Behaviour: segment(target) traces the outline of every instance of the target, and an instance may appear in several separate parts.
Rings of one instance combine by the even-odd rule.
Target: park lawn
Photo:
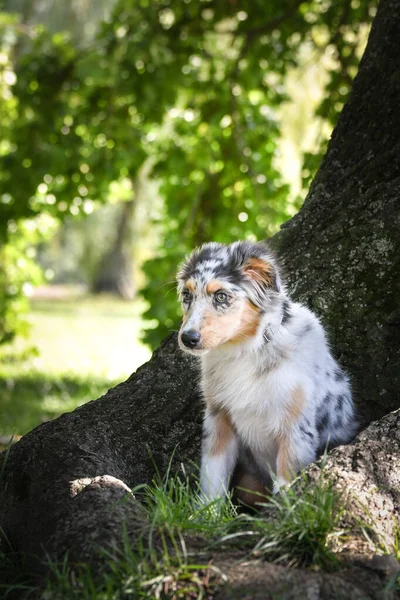
[[[48,298],[34,299],[28,318],[33,326],[28,340],[19,340],[8,350],[3,349],[0,359],[0,443],[13,434],[22,435],[41,423],[72,410],[83,403],[97,398],[118,383],[124,380],[150,357],[150,350],[139,341],[142,306],[140,302],[126,302],[110,297],[78,297],[72,295],[60,299]],[[33,352],[29,351],[32,347],[37,349]]]

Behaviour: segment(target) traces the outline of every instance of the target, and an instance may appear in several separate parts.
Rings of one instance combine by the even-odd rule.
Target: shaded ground
[[[213,597],[217,600],[285,600],[319,599],[328,600],[374,600],[400,597],[399,593],[394,589],[393,572],[389,570],[385,571],[358,565],[347,559],[338,572],[327,573],[313,569],[297,569],[266,562],[236,558],[232,557],[222,558],[215,558],[213,564],[218,567],[227,578],[227,581]]]

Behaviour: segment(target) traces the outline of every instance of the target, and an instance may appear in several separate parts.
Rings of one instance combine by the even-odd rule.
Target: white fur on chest
[[[289,360],[283,361],[278,367],[268,370],[265,365],[265,359],[257,353],[251,353],[236,357],[229,355],[214,356],[204,355],[202,363],[203,375],[202,380],[204,397],[211,400],[214,406],[226,409],[240,438],[254,450],[265,450],[267,446],[275,445],[275,437],[284,431],[286,422],[286,413],[293,389],[299,384],[299,374],[293,363]]]

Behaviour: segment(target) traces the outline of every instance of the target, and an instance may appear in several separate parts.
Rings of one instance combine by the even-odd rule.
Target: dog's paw
[[[284,486],[288,485],[289,482],[284,478],[282,477],[278,477],[274,480],[273,489],[273,493],[274,495],[278,493]]]

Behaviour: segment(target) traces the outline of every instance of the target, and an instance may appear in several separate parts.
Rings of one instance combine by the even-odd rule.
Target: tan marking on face
[[[219,314],[214,311],[207,311],[204,315],[203,321],[201,329],[202,344],[204,348],[212,348],[224,344],[237,344],[255,335],[259,326],[260,318],[259,310],[246,299],[243,300],[232,307],[224,314]]]
[[[267,262],[257,258],[251,258],[245,266],[243,271],[248,274],[253,280],[263,282],[268,285],[272,285],[272,273],[273,273],[271,265]]]
[[[240,319],[240,324],[233,337],[229,341],[229,343],[236,344],[254,336],[257,333],[260,322],[260,313],[258,308],[251,303],[248,299],[244,299],[242,306],[243,307]]]
[[[205,312],[200,332],[201,336],[202,344],[204,348],[213,348],[222,344],[229,340],[234,333],[237,326],[238,318],[238,312],[236,309],[232,309],[224,314],[218,314],[212,310]]]
[[[210,452],[214,455],[218,455],[223,453],[227,446],[233,435],[233,431],[230,418],[227,412],[223,408],[216,417],[216,422],[215,433]]]
[[[192,293],[194,293],[196,286],[196,284],[194,280],[193,279],[189,279],[185,284],[188,290]]]
[[[212,294],[223,288],[223,284],[220,281],[216,280],[212,280],[207,284],[206,289],[206,290],[208,294]]]

